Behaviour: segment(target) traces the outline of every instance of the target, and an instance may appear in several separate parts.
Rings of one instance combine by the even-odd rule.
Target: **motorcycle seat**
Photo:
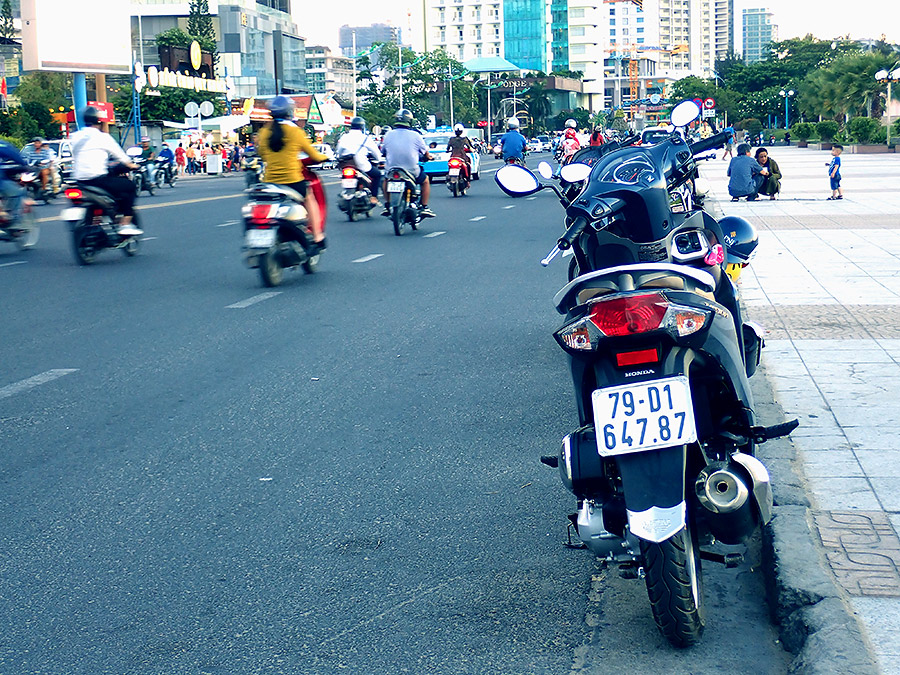
[[[416,178],[412,176],[410,172],[403,168],[399,167],[393,167],[388,169],[385,173],[386,176],[389,176],[394,173],[399,173],[404,180],[408,180],[409,182],[416,183]]]
[[[96,186],[77,182],[79,189],[81,189],[83,197],[87,198],[105,207],[113,208],[115,204],[114,199],[110,193]]]
[[[252,187],[247,190],[250,199],[262,201],[279,201],[285,199],[289,199],[303,205],[306,199],[295,190],[286,186],[272,183],[261,183]]]

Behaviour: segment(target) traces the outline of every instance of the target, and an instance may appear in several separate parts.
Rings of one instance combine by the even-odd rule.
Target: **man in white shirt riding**
[[[373,136],[365,132],[365,120],[361,117],[355,117],[351,120],[350,131],[342,135],[338,141],[335,153],[340,160],[349,154],[353,156],[355,165],[358,170],[368,175],[372,183],[372,202],[374,206],[378,204],[377,196],[382,177],[382,174],[377,165],[384,161],[382,154]]]
[[[109,170],[111,160],[133,170],[139,168],[128,156],[109,134],[103,133],[100,129],[100,120],[97,109],[89,105],[82,113],[85,127],[72,135],[71,141],[73,152],[73,180],[82,184],[98,187],[109,193],[114,198],[117,210],[122,216],[119,225],[119,234],[125,236],[137,236],[144,233],[132,224],[135,216],[134,207],[137,192],[132,181],[122,175],[112,175]]]

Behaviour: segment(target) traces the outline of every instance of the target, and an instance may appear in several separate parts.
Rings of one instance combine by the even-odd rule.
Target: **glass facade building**
[[[526,70],[543,71],[549,70],[547,60],[547,31],[546,0],[503,0],[504,55],[507,60]]]
[[[766,51],[769,43],[777,40],[777,28],[773,23],[774,14],[767,9],[761,8],[743,9],[742,19],[743,53],[744,62],[749,64],[763,60],[766,56]]]
[[[550,71],[561,71],[569,69],[569,47],[568,0],[552,0],[550,9],[551,15],[551,58]]]

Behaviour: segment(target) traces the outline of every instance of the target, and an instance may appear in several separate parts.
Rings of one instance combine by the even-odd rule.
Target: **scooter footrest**
[[[759,444],[774,439],[786,436],[795,430],[799,425],[799,420],[795,419],[784,423],[767,427],[752,427],[751,432],[755,442]]]
[[[555,455],[551,456],[541,456],[540,461],[549,467],[554,468],[558,468],[559,464],[559,457]]]

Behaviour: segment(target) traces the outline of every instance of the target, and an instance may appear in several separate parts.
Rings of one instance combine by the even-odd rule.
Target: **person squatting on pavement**
[[[421,134],[411,127],[415,117],[408,109],[399,109],[395,115],[395,124],[393,129],[384,136],[382,146],[388,169],[397,168],[402,168],[416,179],[416,183],[421,186],[421,208],[419,212],[422,217],[435,217],[435,213],[427,206],[430,196],[430,182],[423,168],[419,163],[420,158],[428,162],[431,158]],[[390,216],[390,210],[387,202],[381,215]],[[384,194],[387,194],[387,183],[385,179]]]
[[[303,167],[299,158],[300,151],[306,153],[313,162],[318,163],[326,161],[327,157],[316,150],[303,130],[293,122],[293,104],[289,98],[279,95],[270,101],[269,110],[273,119],[258,132],[258,153],[266,163],[264,182],[277,184],[293,189],[303,197],[314,242],[318,244],[319,250],[325,250],[327,245],[322,228],[322,220],[317,201],[312,193],[307,191],[308,181],[304,178]]]
[[[101,121],[96,108],[88,105],[81,114],[85,127],[71,136],[71,142],[73,153],[73,166],[72,177],[76,182],[101,188],[110,194],[115,202],[117,211],[122,215],[119,225],[118,234],[125,236],[138,236],[144,232],[131,224],[135,217],[134,208],[137,192],[134,183],[124,175],[114,175],[109,172],[110,162],[118,163],[132,170],[138,169],[138,165],[134,163],[110,135],[100,130]]]
[[[765,179],[760,187],[759,194],[768,195],[771,200],[775,200],[777,195],[780,191],[780,181],[782,177],[779,167],[775,160],[770,157],[767,149],[761,147],[756,150],[755,156],[756,160],[760,166],[768,170],[769,174]]]
[[[385,160],[374,137],[366,131],[366,123],[364,118],[358,116],[351,119],[350,130],[341,136],[336,146],[336,155],[339,159],[349,156],[353,156],[356,168],[369,176],[372,185],[371,192],[371,204],[376,207],[379,203],[377,197],[383,174],[377,166]]]
[[[731,160],[726,173],[730,178],[728,186],[729,193],[732,197],[732,201],[739,201],[739,197],[746,197],[749,202],[757,199],[760,188],[770,172],[763,167],[750,155],[751,149],[750,145],[746,143],[740,143],[737,149],[738,155]]]

